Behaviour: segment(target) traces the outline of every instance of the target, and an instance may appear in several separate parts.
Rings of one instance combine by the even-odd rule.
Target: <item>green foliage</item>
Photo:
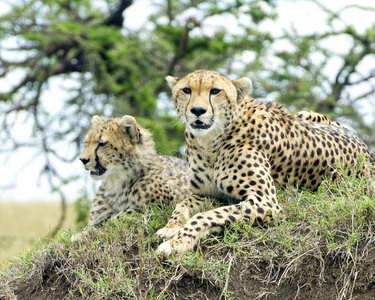
[[[40,105],[41,92],[37,92],[29,102],[19,106],[17,94],[25,94],[31,90],[40,90],[49,79],[62,74],[82,73],[86,75],[81,77],[78,90],[88,107],[94,102],[98,102],[98,111],[89,112],[76,100],[76,96],[67,102],[67,108],[77,104],[83,116],[102,113],[104,102],[110,99],[112,116],[121,113],[150,119],[149,125],[156,128],[161,139],[156,139],[157,147],[165,152],[177,153],[183,145],[181,127],[169,126],[170,118],[168,112],[158,112],[157,103],[160,93],[169,92],[164,81],[166,75],[182,74],[199,68],[218,69],[234,55],[249,47],[248,39],[240,35],[233,35],[224,25],[215,29],[209,38],[204,34],[198,33],[208,19],[222,15],[239,13],[242,8],[246,8],[249,19],[257,25],[272,15],[262,6],[251,1],[227,3],[219,3],[215,1],[201,1],[189,3],[182,6],[179,2],[169,1],[169,8],[161,6],[150,18],[152,29],[142,29],[136,32],[121,30],[122,17],[115,20],[116,13],[120,14],[132,2],[123,0],[115,1],[49,1],[29,0],[13,5],[11,13],[1,16],[1,34],[5,37],[17,37],[20,42],[19,52],[23,52],[31,58],[12,65],[16,68],[30,70],[27,76],[27,80],[8,94],[3,93],[2,98],[12,99],[12,106],[26,110]],[[194,16],[184,20],[178,16],[192,7],[200,10],[204,13],[199,19]],[[40,126],[36,131],[42,134],[47,130]],[[176,141],[165,136],[180,137]],[[67,121],[72,124],[68,116],[61,116]],[[23,89],[24,84],[28,84],[28,89]]]

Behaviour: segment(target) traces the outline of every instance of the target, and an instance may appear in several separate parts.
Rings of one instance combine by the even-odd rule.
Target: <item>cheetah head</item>
[[[104,180],[110,177],[120,179],[126,174],[133,175],[140,163],[152,158],[156,153],[154,143],[151,135],[147,130],[140,127],[132,116],[124,116],[121,118],[116,118],[105,121],[98,116],[94,116],[92,120],[92,125],[85,138],[86,147],[80,157],[85,169],[90,171],[91,177],[96,180]]]
[[[242,78],[232,81],[215,71],[199,70],[186,75],[181,80],[170,76],[165,77],[172,90],[174,102],[179,118],[185,125],[187,129],[195,135],[205,137],[211,132],[217,134],[224,131],[233,121],[236,116],[236,107],[244,98],[248,93],[252,87],[251,79],[246,78]]]

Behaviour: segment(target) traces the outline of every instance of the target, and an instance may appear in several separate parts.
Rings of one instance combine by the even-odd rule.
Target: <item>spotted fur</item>
[[[304,120],[318,123],[325,124],[338,127],[343,127],[337,122],[333,121],[329,119],[324,115],[311,111],[302,111],[295,114],[296,117],[301,119]]]
[[[187,173],[188,167],[186,162],[177,158],[157,155],[151,133],[140,126],[132,116],[126,116],[105,121],[96,116],[93,119],[92,125],[85,138],[86,147],[80,158],[86,169],[90,171],[92,178],[103,181],[93,201],[88,226],[98,226],[104,221],[123,212],[131,213],[133,211],[138,211],[152,203],[158,205],[184,199],[188,194]]]
[[[159,253],[166,256],[176,253],[183,253],[193,249],[197,242],[219,226],[242,220],[251,223],[266,223],[271,221],[273,216],[281,212],[281,208],[276,199],[276,187],[285,185],[300,186],[316,190],[324,177],[332,178],[334,168],[339,164],[346,167],[348,175],[363,175],[368,173],[374,164],[374,158],[368,147],[352,132],[314,112],[297,114],[295,117],[279,104],[258,102],[247,95],[252,86],[251,79],[245,78],[231,81],[215,71],[198,70],[179,80],[169,76],[167,80],[172,89],[174,102],[179,118],[186,126],[186,154],[190,169],[189,182],[193,194],[177,205],[167,225],[156,233],[165,240],[158,248]],[[216,208],[212,210],[196,213],[210,197],[219,198],[230,197],[235,204]],[[355,168],[362,158],[368,162],[359,169]]]

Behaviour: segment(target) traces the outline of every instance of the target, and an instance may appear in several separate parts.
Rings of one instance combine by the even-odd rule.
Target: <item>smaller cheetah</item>
[[[189,193],[187,181],[187,175],[188,167],[186,162],[178,158],[157,155],[154,142],[150,132],[138,125],[134,117],[126,115],[121,118],[114,118],[107,121],[101,120],[99,116],[93,116],[92,125],[85,138],[86,147],[80,157],[85,168],[90,171],[91,177],[95,180],[102,180],[102,184],[97,192],[92,204],[88,226],[98,226],[104,221],[123,212],[130,213],[153,204],[166,204],[184,199]]]

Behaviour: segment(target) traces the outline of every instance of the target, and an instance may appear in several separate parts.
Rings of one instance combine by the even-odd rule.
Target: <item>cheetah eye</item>
[[[186,94],[191,94],[191,89],[186,87],[181,90]]]
[[[221,89],[215,88],[214,88],[210,90],[210,94],[213,95],[219,94],[221,91]]]
[[[103,147],[109,142],[99,142],[98,147]]]

